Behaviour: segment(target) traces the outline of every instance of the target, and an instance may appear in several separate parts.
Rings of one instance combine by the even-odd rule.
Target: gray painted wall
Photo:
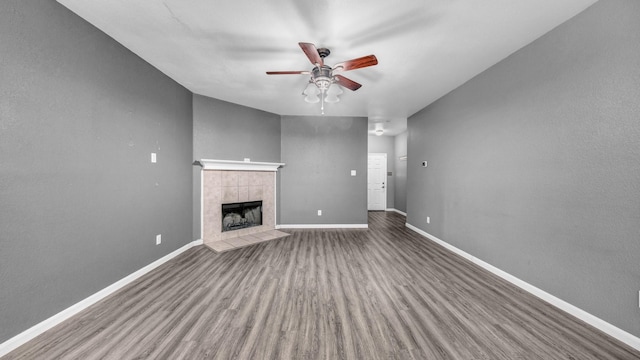
[[[387,209],[395,208],[394,204],[395,198],[395,180],[396,176],[395,169],[395,138],[390,136],[380,136],[370,135],[368,138],[368,153],[387,153],[387,172],[391,172],[392,176],[387,176]]]
[[[394,137],[395,154],[394,164],[395,168],[394,179],[395,177],[394,192],[394,204],[396,209],[406,213],[407,209],[406,204],[406,196],[407,188],[406,190],[407,176],[407,160],[400,160],[399,157],[407,155],[407,137],[408,133],[406,131],[400,134],[399,134]]]
[[[640,313],[638,309],[640,234],[640,23],[640,2],[632,0],[601,1],[483,73],[409,119],[408,208],[408,222],[445,241],[632,334],[640,337]],[[429,160],[429,168],[420,167],[419,160]],[[431,216],[431,224],[426,223],[426,216]]]
[[[239,160],[246,158],[259,162],[280,162],[281,142],[280,136],[281,128],[279,115],[231,103],[216,99],[194,94],[193,99],[193,160],[204,159]],[[201,238],[200,229],[200,167],[193,167],[193,239]]]
[[[0,163],[0,343],[104,288],[190,242],[192,213],[191,192],[192,105],[190,93],[107,36],[54,1],[4,0],[0,5]],[[158,164],[150,164],[150,152],[158,153]],[[155,246],[155,234],[162,234],[162,245]]]
[[[281,213],[281,224],[367,224],[367,119],[356,117],[312,117],[282,116],[282,160],[286,165],[281,171],[281,189],[280,193]],[[357,177],[350,176],[350,170],[356,170]],[[317,209],[323,210],[323,216],[317,216]]]

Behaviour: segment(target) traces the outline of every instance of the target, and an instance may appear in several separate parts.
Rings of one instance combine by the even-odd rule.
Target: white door
[[[387,186],[386,182],[387,178],[387,153],[368,153],[368,210],[386,210],[386,190]]]

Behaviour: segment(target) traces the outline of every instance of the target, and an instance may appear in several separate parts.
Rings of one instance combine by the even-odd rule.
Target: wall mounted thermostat
[[[422,167],[427,167],[427,161],[422,161]]]

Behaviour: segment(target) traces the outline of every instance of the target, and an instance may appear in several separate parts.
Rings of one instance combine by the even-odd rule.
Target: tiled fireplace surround
[[[203,167],[202,174],[202,229],[203,243],[217,251],[223,251],[249,244],[272,239],[281,236],[275,229],[276,199],[276,169],[283,164],[273,163],[257,163],[215,160],[202,160]],[[222,204],[229,203],[247,202],[248,201],[262,201],[262,225],[231,231],[222,232]]]

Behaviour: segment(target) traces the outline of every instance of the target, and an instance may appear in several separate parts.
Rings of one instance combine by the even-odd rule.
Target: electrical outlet
[[[351,176],[356,176],[356,170],[351,170]]]
[[[159,235],[156,235],[156,245],[160,245],[161,243],[161,234],[157,234]]]
[[[322,216],[322,210],[318,210],[317,212],[318,216]]]
[[[251,162],[250,158],[244,158],[244,162]]]
[[[430,224],[430,218],[431,217],[427,216],[427,220],[426,218],[428,224]]]
[[[640,290],[638,296],[639,294],[638,302],[639,300],[638,304],[639,308],[640,306]]]

